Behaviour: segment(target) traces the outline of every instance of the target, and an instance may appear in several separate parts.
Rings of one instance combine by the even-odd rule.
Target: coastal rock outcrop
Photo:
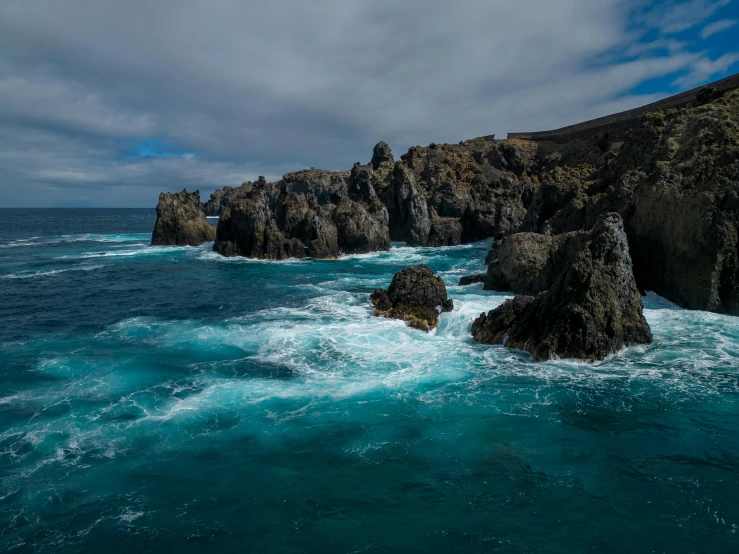
[[[236,193],[236,189],[230,186],[226,186],[221,189],[218,189],[211,194],[209,200],[202,204],[202,210],[206,216],[220,216],[223,210],[230,202],[232,198]]]
[[[188,246],[199,246],[204,242],[214,240],[216,233],[215,228],[208,223],[202,211],[199,191],[189,193],[185,189],[178,193],[161,193],[156,210],[157,218],[152,235],[151,245]]]
[[[374,176],[359,170],[350,172],[333,172],[321,170],[308,170],[285,175],[279,183],[268,183],[264,180],[243,185],[221,214],[214,250],[226,256],[242,256],[267,259],[301,258],[307,256],[318,258],[335,258],[341,254],[360,253],[388,249],[390,245],[387,210],[377,196],[373,186]]]
[[[427,266],[421,264],[417,266],[405,268],[395,274],[390,285],[387,290],[378,289],[370,296],[372,303],[376,310],[374,315],[404,320],[412,327],[427,331],[437,326],[439,313],[453,310],[453,301],[448,298],[446,288],[442,279],[434,274]]]
[[[394,157],[388,144],[383,141],[381,141],[374,146],[372,158],[370,164],[373,170],[377,171],[382,169],[384,167],[388,170],[392,168],[394,163]]]
[[[619,127],[616,138],[607,132],[574,133],[569,139],[546,140],[547,133],[532,141],[513,138],[497,141],[486,137],[450,144],[411,147],[396,163],[387,143],[376,144],[371,160],[348,171],[307,170],[290,173],[277,182],[259,181],[217,191],[204,206],[209,214],[231,209],[230,218],[241,208],[234,205],[257,189],[265,192],[272,220],[269,234],[281,254],[299,251],[293,239],[301,242],[305,254],[315,257],[336,257],[342,253],[363,252],[388,248],[390,239],[418,246],[449,246],[493,237],[496,241],[491,253],[486,287],[535,294],[547,289],[579,245],[576,232],[588,233],[604,213],[621,214],[631,250],[635,278],[641,290],[652,290],[685,307],[739,315],[739,91],[725,87],[718,91],[705,90],[692,102],[675,104],[679,108],[650,112]],[[263,251],[225,245],[215,249],[224,253],[253,251],[251,255],[264,256]]]
[[[343,253],[366,253],[381,250],[387,250],[390,246],[390,241],[388,229],[388,212],[378,199],[368,205],[343,197],[333,212],[332,217],[337,229],[339,245]]]
[[[472,325],[472,336],[480,343],[499,344],[528,351],[538,360],[557,358],[577,358],[590,361],[601,359],[625,346],[651,343],[652,335],[643,313],[643,306],[633,275],[627,240],[621,217],[617,214],[609,213],[600,218],[581,245],[579,252],[554,280],[547,290],[535,296],[518,296],[486,314],[481,314]]]
[[[237,188],[226,187],[213,193],[204,208],[208,214],[221,215],[230,207],[229,218],[245,206],[240,202],[256,190],[264,191],[277,228],[285,240],[297,239],[302,242],[308,255],[316,257],[335,257],[341,253],[364,252],[389,248],[389,239],[403,241],[414,246],[450,246],[494,236],[501,237],[517,230],[524,217],[533,194],[539,185],[535,174],[538,167],[536,144],[523,141],[496,141],[475,139],[454,145],[433,145],[411,148],[397,164],[388,145],[382,141],[374,147],[371,161],[365,165],[358,163],[349,171],[304,170],[287,174],[279,181],[268,183],[263,177],[256,182],[246,182]],[[260,249],[235,247],[234,240],[223,238],[232,245],[216,246],[216,251],[229,255],[263,255]],[[286,198],[286,193],[300,196],[304,199]],[[225,229],[223,237],[231,237]],[[292,246],[284,251],[294,251]]]

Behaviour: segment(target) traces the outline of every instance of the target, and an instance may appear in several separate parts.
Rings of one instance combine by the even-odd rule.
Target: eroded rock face
[[[559,151],[547,157],[545,174],[540,172],[541,186],[534,194],[520,230],[554,234],[590,228],[601,214],[615,211],[622,215],[629,242],[636,280],[642,290],[652,290],[684,307],[739,315],[739,127],[739,91],[735,90],[720,97],[709,93],[692,107],[654,112],[644,115],[630,131],[618,152],[606,151],[600,156],[578,156],[588,163],[573,165]],[[564,150],[576,152],[571,144]]]
[[[739,90],[729,96],[696,108],[644,116],[621,151],[613,172],[619,174],[627,171],[642,178],[625,210],[626,227],[632,249],[636,275],[641,287],[652,290],[685,307],[739,315]]]
[[[395,274],[388,290],[377,289],[370,297],[375,310],[375,315],[404,320],[412,327],[427,331],[435,327],[438,323],[438,314],[453,310],[453,302],[448,297],[446,289],[442,279],[434,274],[427,266],[422,263],[418,266],[405,268]]]
[[[160,193],[159,201],[156,209],[157,213],[157,219],[150,244],[155,245],[199,246],[204,242],[214,240],[216,232],[215,228],[208,223],[201,209],[199,190],[189,194],[186,189],[178,193]]]
[[[298,258],[305,257],[305,248],[300,240],[286,237],[278,227],[269,207],[269,197],[263,189],[255,189],[234,201],[223,212],[219,221],[214,249],[224,256],[240,256],[278,260],[294,257]]]
[[[394,158],[390,148],[384,141],[380,141],[374,146],[372,158],[370,164],[372,169],[376,171],[384,166],[392,167],[394,163]]]
[[[218,216],[231,206],[230,217],[245,206],[239,203],[257,189],[265,192],[278,229],[286,239],[299,239],[311,256],[338,256],[333,237],[335,231],[339,252],[363,252],[388,248],[390,239],[418,246],[450,246],[494,236],[500,237],[515,231],[523,220],[527,206],[539,184],[535,174],[538,168],[536,144],[523,141],[485,141],[473,140],[454,145],[431,145],[427,148],[413,147],[396,164],[388,144],[381,142],[375,146],[371,161],[366,165],[357,163],[351,171],[305,170],[287,174],[279,182],[269,183],[262,177],[255,183],[247,182],[236,188],[227,187],[214,193],[204,206],[208,212]],[[240,252],[251,251],[225,245],[215,249],[222,252]]]
[[[599,360],[625,346],[652,343],[651,332],[642,312],[643,306],[633,275],[631,259],[621,217],[611,212],[598,220],[572,261],[563,268],[546,291],[534,296],[521,296],[507,301],[501,306],[477,318],[472,327],[472,334],[476,341],[491,344],[499,344],[528,351],[538,360],[557,358],[577,358],[590,361]]]
[[[227,186],[212,193],[208,201],[202,204],[202,210],[206,216],[220,216],[223,210],[230,202],[236,190],[233,187]]]
[[[440,217],[432,215],[429,235],[428,246],[436,247],[443,246],[455,246],[462,243],[463,228],[460,219],[449,217]]]
[[[359,202],[353,201],[348,198],[343,198],[336,207],[332,217],[337,229],[339,245],[343,253],[364,253],[389,249],[390,243],[388,228],[388,215],[386,209],[379,199],[367,206]]]

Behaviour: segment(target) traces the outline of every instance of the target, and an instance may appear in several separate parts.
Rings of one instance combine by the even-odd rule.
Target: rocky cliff
[[[703,105],[644,114],[629,132],[618,153],[605,150],[594,164],[568,162],[562,152],[551,153],[548,160],[560,163],[541,181],[519,230],[554,235],[580,229],[589,229],[601,214],[614,210],[623,216],[634,265],[636,280],[642,290],[652,290],[684,307],[739,315],[739,90],[708,100]],[[570,160],[584,157],[584,148],[575,156],[569,151]]]
[[[208,213],[222,213],[215,249],[223,254],[271,258],[308,256],[323,258],[389,248],[390,239],[418,246],[446,246],[492,237],[496,239],[485,286],[536,293],[551,283],[555,264],[567,264],[564,234],[591,229],[603,214],[613,212],[622,215],[638,287],[656,292],[685,307],[739,314],[739,91],[707,88],[683,107],[649,113],[630,119],[621,143],[614,143],[607,133],[589,132],[572,140],[544,141],[474,139],[453,144],[412,147],[396,161],[387,144],[377,143],[368,164],[357,164],[349,171],[306,170],[288,174],[276,182],[259,181],[217,191],[204,206]],[[506,249],[520,241],[524,245],[526,264],[512,263]],[[531,233],[509,239],[504,238],[519,233]]]

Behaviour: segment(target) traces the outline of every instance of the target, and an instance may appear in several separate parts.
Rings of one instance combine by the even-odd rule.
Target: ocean
[[[739,318],[682,309],[649,292],[644,311],[655,337],[654,345],[626,349],[595,365],[569,361],[536,362],[526,353],[475,343],[469,334],[474,317],[501,304],[509,295],[456,285],[461,276],[482,270],[490,241],[442,249],[395,246],[388,252],[348,256],[339,260],[271,262],[219,257],[211,247],[149,247],[155,210],[0,210],[0,552],[268,552],[272,553],[451,552],[552,553],[569,552],[739,552]],[[389,284],[395,271],[423,262],[444,279],[455,307],[430,334],[411,329],[399,321],[373,317],[368,294]]]

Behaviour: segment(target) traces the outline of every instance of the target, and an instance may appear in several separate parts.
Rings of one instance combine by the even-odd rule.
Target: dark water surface
[[[475,344],[468,335],[474,316],[500,304],[507,296],[455,285],[461,275],[481,270],[489,243],[438,249],[395,248],[389,252],[325,261],[267,262],[222,258],[203,248],[148,247],[155,210],[0,210],[0,552],[499,552],[522,553],[587,552],[739,552],[739,318],[681,310],[653,294],[647,297],[645,314],[655,335],[655,345],[628,349],[597,365],[557,361],[535,364],[527,354]],[[424,261],[445,279],[456,310],[442,316],[439,328],[428,335],[395,321],[371,317],[367,295],[376,287],[387,286],[395,270]]]

